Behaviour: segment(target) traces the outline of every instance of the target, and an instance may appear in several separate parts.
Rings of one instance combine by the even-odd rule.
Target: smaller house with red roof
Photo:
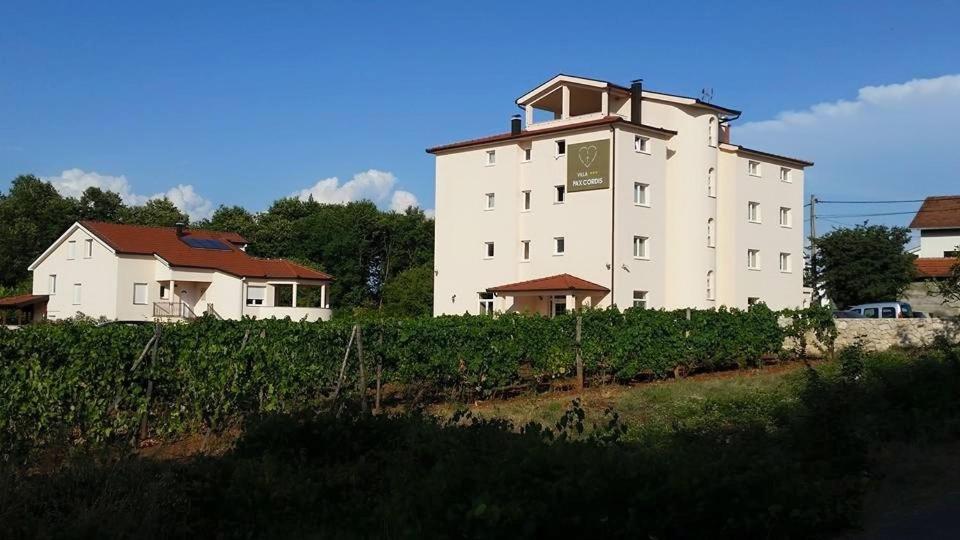
[[[915,261],[917,280],[907,291],[906,298],[915,309],[928,312],[935,316],[951,316],[960,315],[960,307],[942,303],[943,299],[936,294],[936,287],[931,283],[949,276],[957,263],[960,252],[960,195],[952,196],[935,196],[927,197],[910,224],[910,228],[918,230],[920,239],[918,257]]]
[[[80,314],[96,318],[125,321],[163,320],[168,321],[184,320],[207,314],[226,319],[288,317],[294,320],[329,320],[331,313],[329,306],[329,286],[333,276],[286,260],[257,258],[245,253],[248,241],[237,233],[189,229],[185,227],[150,227],[89,221],[76,222],[28,267],[33,273],[33,294],[16,298],[17,308],[32,307],[34,320],[70,318]]]

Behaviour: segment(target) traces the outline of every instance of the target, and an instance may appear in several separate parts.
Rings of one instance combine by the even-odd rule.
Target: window
[[[710,116],[708,123],[708,145],[712,147],[716,146],[716,117]]]
[[[248,286],[247,289],[246,305],[251,306],[259,306],[264,304],[266,286]]]
[[[792,222],[791,209],[787,207],[780,207],[779,218],[779,225],[782,227],[792,227]]]
[[[554,255],[563,255],[565,252],[565,241],[564,237],[554,237]]]
[[[760,167],[760,163],[756,161],[750,160],[748,163],[748,174],[752,176],[761,176]]]
[[[649,138],[637,135],[636,134],[634,142],[635,151],[642,153],[650,153],[650,149]]]
[[[759,250],[753,249],[747,249],[747,265],[748,269],[760,269],[760,257]]]
[[[82,284],[78,283],[75,283],[73,289],[73,305],[80,305],[82,298]]]
[[[495,208],[495,193],[485,193],[485,210],[491,210]]]
[[[896,311],[894,307],[881,307],[881,318],[896,318]]]
[[[707,247],[715,247],[715,220],[712,218],[708,218],[707,223]]]
[[[943,253],[943,257],[946,258],[955,258],[959,256],[960,256],[960,251],[953,250],[951,251],[944,251]]]
[[[635,290],[633,293],[633,307],[647,309],[647,291],[643,291]]]
[[[84,242],[84,258],[92,258],[93,248],[93,239],[86,239]]]
[[[555,317],[565,314],[567,310],[566,301],[566,297],[558,295],[559,296],[553,296],[551,300],[551,315]]]
[[[748,221],[755,223],[761,223],[761,217],[760,204],[756,202],[748,202]]]
[[[68,241],[68,260],[75,260],[77,253],[77,248],[76,241]]]
[[[791,173],[790,169],[785,167],[781,167],[779,171],[779,177],[780,181],[787,182],[791,182]]]
[[[760,303],[760,298],[758,297],[748,297],[747,302],[747,306],[752,306],[756,305]]]
[[[522,240],[521,243],[521,261],[530,261],[530,240]]]
[[[531,190],[522,191],[522,211],[529,211],[531,208]]]
[[[494,315],[494,310],[493,308],[494,304],[494,297],[493,293],[487,292],[478,292],[479,304],[479,311],[481,315]]]
[[[494,249],[494,242],[484,242],[484,257],[488,259],[493,258],[495,250]]]
[[[160,285],[160,288],[159,295],[161,299],[167,299],[168,297],[169,290],[167,285]]]
[[[879,318],[879,310],[875,306],[871,308],[864,308],[862,313],[865,318]]]
[[[565,185],[556,185],[555,188],[555,204],[561,204],[565,202]]]
[[[788,273],[792,271],[791,264],[791,257],[790,253],[781,252],[779,258],[779,270],[782,272]]]
[[[715,169],[710,167],[707,174],[707,195],[710,197],[716,197],[716,190]]]
[[[525,147],[527,148],[523,148],[523,162],[527,162],[531,161],[532,157],[532,148],[530,147]]]
[[[147,297],[148,289],[148,285],[145,283],[134,283],[133,292],[133,303],[136,305],[146,305],[148,300]]]
[[[48,295],[55,295],[57,292],[57,274],[50,274],[48,280]]]
[[[640,236],[633,236],[633,254],[634,258],[641,259],[648,259],[648,238]]]
[[[496,151],[494,150],[488,150],[486,153],[486,164],[487,166],[491,166],[496,164]]]
[[[565,140],[556,140],[556,156],[558,157],[566,155],[566,144]]]
[[[715,300],[714,291],[714,272],[711,270],[709,270],[706,275],[706,296],[707,300]]]
[[[636,182],[638,183],[634,183],[634,204],[638,206],[649,206],[648,193],[650,187],[646,184],[640,183]]]

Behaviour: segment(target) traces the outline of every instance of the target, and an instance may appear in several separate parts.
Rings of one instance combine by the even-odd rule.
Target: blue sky
[[[152,7],[133,2],[61,5],[7,0],[0,7],[0,188],[21,172],[52,179],[67,193],[93,183],[123,191],[130,202],[165,193],[197,217],[220,204],[240,204],[258,211],[280,196],[310,192],[334,201],[370,196],[385,208],[417,199],[424,208],[433,207],[433,161],[424,147],[505,130],[517,96],[559,71],[622,82],[642,76],[649,88],[692,96],[712,86],[716,103],[745,111],[733,128],[734,142],[817,161],[808,174],[808,190],[825,199],[894,199],[960,192],[960,152],[954,149],[960,112],[960,75],[960,4],[946,1],[904,2],[711,2],[683,4],[619,3],[616,16],[592,2],[382,2],[316,3],[168,2]],[[820,213],[835,214],[869,211],[831,206]],[[906,222],[903,216],[876,221]]]

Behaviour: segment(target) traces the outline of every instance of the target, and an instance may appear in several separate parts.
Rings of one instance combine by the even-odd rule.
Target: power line
[[[824,200],[817,199],[817,202],[824,204],[888,204],[911,203],[924,202],[925,199],[909,200],[883,200],[865,201],[867,200],[859,201],[846,201]]]

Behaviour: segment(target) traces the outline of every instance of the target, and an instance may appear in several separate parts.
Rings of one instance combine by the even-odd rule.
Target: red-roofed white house
[[[96,318],[125,321],[189,319],[207,312],[225,319],[287,317],[296,320],[329,320],[329,291],[332,276],[283,259],[260,259],[246,253],[247,240],[235,233],[188,229],[181,227],[151,227],[84,221],[75,223],[29,267],[33,274],[34,320],[70,318],[79,313]]]
[[[944,317],[960,315],[960,306],[955,303],[944,303],[943,299],[937,292],[935,282],[951,275],[960,253],[960,195],[927,197],[910,224],[910,228],[919,231],[920,242],[918,257],[915,262],[917,278],[905,294],[905,298],[917,310],[925,311],[934,316]]]

